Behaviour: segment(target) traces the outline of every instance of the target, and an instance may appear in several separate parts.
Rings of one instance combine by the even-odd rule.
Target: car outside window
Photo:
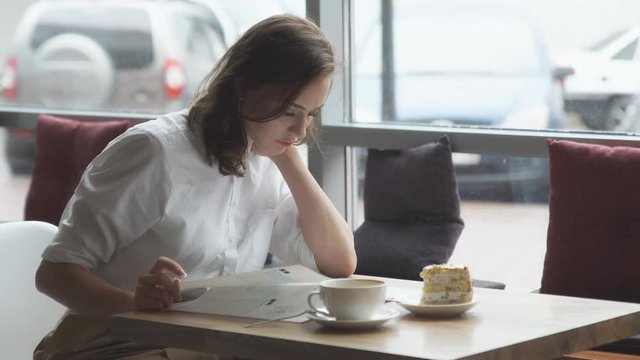
[[[43,13],[34,29],[30,44],[32,50],[36,50],[47,41],[56,36],[67,33],[72,33],[82,35],[92,39],[101,44],[112,60],[115,69],[134,69],[146,67],[153,61],[153,46],[149,15],[143,11],[127,8],[114,8],[107,11],[94,10],[83,8],[53,10]]]
[[[121,113],[138,113],[151,118],[158,114],[176,111],[187,107],[195,91],[219,59],[240,34],[236,24],[252,24],[271,15],[290,11],[304,16],[305,1],[301,0],[264,0],[251,7],[252,1],[244,1],[240,7],[232,6],[230,1],[206,0],[176,0],[172,1],[138,0],[134,1],[124,0],[89,1],[79,0],[16,0],[16,8],[4,9],[0,18],[13,22],[14,33],[9,40],[0,44],[0,113],[3,108],[42,109],[63,114],[68,111],[99,113],[108,118],[122,117]],[[32,170],[35,147],[33,128],[9,128],[5,134],[0,133],[1,156],[5,152],[9,173],[28,174]],[[0,176],[4,166],[0,158]]]

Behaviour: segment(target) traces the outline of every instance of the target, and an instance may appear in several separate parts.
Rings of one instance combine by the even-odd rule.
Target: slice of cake
[[[422,304],[453,304],[471,302],[473,294],[472,285],[469,269],[465,266],[460,266],[448,264],[442,264],[440,265],[432,265],[424,267],[420,275],[424,280],[423,289],[423,293],[421,301]]]

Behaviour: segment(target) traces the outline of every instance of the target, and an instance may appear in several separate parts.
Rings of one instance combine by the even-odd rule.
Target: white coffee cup
[[[370,279],[366,279],[344,278],[346,279],[333,279],[322,281],[319,285],[319,290],[312,291],[308,296],[307,300],[308,304],[315,312],[332,317],[336,318],[336,320],[367,320],[371,319],[385,302],[386,292],[386,283],[383,281]],[[313,299],[316,296],[320,298],[326,310],[315,305]]]

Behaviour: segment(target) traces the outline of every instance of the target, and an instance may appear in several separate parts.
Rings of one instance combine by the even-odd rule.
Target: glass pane
[[[20,154],[22,151],[13,150],[17,147],[23,146],[20,142],[12,141],[8,142],[9,138],[8,134],[10,129],[4,127],[0,127],[0,155],[0,192],[0,221],[16,221],[23,220],[23,210],[27,192],[30,181],[30,174],[25,171],[20,171],[12,173],[8,158],[6,155],[7,151],[15,151]],[[15,166],[19,167],[24,166],[16,159]],[[30,163],[28,166],[30,171]]]
[[[67,109],[139,111],[149,113],[163,113],[184,108],[200,82],[224,52],[248,26],[270,15],[287,11],[304,15],[305,0],[241,1],[205,0],[199,2],[107,1],[101,2],[79,1],[23,1],[23,7],[4,9],[6,33],[14,33],[11,38],[0,38],[2,104]]]
[[[470,1],[421,0],[354,0],[353,120],[357,122],[408,122],[412,123],[514,129],[637,132],[640,122],[637,106],[640,89],[640,67],[637,44],[640,33],[634,16],[640,9],[640,3],[624,0],[614,0],[603,6],[600,0],[575,1],[529,0],[516,1],[502,0]],[[577,7],[581,9],[579,15],[566,17]]]
[[[464,229],[451,258],[450,262],[469,266],[475,278],[506,283],[509,291],[529,291],[539,288],[546,246],[546,235],[548,224],[548,160],[539,158],[509,157],[454,153],[453,159],[461,202],[461,216],[465,223]],[[363,188],[365,181],[367,150],[363,148],[355,148],[357,174],[355,188],[355,228],[359,227],[364,220],[364,211]]]
[[[306,1],[302,0],[233,0],[163,1],[88,1],[60,0],[52,1],[18,0],[2,8],[0,28],[0,110],[9,107],[86,110],[121,112],[164,113],[181,109],[188,105],[190,98],[202,79],[226,50],[249,26],[270,15],[287,12],[304,17]],[[34,129],[0,128],[0,181],[2,186],[0,200],[10,208],[0,210],[0,221],[22,219],[22,208],[32,169],[35,149]]]

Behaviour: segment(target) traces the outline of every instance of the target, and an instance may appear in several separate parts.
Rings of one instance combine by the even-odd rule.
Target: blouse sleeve
[[[64,210],[57,235],[42,255],[43,259],[54,262],[71,262],[90,269],[95,268],[98,264],[108,262],[116,251],[127,246],[153,226],[163,215],[169,189],[169,184],[166,174],[162,149],[156,138],[140,130],[133,128],[114,140],[86,169],[76,190]]]
[[[282,196],[277,209],[277,216],[274,225],[270,251],[286,265],[301,264],[311,269],[318,271],[314,256],[304,240],[297,207],[288,187],[283,179],[281,189]]]

